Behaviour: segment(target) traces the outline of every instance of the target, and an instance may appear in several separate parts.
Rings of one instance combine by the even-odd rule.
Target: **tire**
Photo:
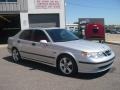
[[[15,48],[13,48],[12,53],[12,57],[14,62],[16,63],[21,62],[22,59],[21,58],[19,51]]]
[[[60,72],[64,75],[68,76],[75,75],[78,71],[77,65],[73,58],[69,56],[63,56],[59,59],[58,64],[58,68]]]

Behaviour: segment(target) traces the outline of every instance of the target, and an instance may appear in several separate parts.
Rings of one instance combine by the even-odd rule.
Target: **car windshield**
[[[54,42],[64,42],[69,41],[78,40],[79,38],[69,31],[64,29],[54,29],[50,30],[46,30],[47,32]]]

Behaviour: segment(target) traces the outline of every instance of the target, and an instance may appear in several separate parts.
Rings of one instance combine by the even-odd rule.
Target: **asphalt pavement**
[[[19,64],[14,63],[13,64],[12,59],[6,48],[6,46],[4,47],[0,47],[0,90],[120,90],[120,46],[118,45],[110,45],[112,44],[108,45],[111,47],[116,54],[116,56],[113,67],[109,70],[105,72],[96,74],[86,74],[80,73],[76,75],[73,77],[62,76],[55,68],[45,65],[37,63],[30,61],[26,61],[26,60]]]

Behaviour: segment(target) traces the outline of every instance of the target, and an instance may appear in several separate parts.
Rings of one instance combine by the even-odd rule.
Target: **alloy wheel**
[[[19,62],[21,58],[20,57],[19,51],[17,49],[13,49],[12,51],[12,55],[14,62]]]
[[[74,65],[72,60],[70,58],[64,57],[62,58],[61,59],[59,65],[60,70],[63,74],[68,75],[72,74],[74,69]]]

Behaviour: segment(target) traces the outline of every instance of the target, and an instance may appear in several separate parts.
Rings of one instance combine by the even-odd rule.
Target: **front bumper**
[[[114,57],[109,60],[109,61],[98,63],[93,63],[79,62],[78,65],[78,72],[87,73],[97,73],[105,71],[111,68],[114,60],[115,56]]]

